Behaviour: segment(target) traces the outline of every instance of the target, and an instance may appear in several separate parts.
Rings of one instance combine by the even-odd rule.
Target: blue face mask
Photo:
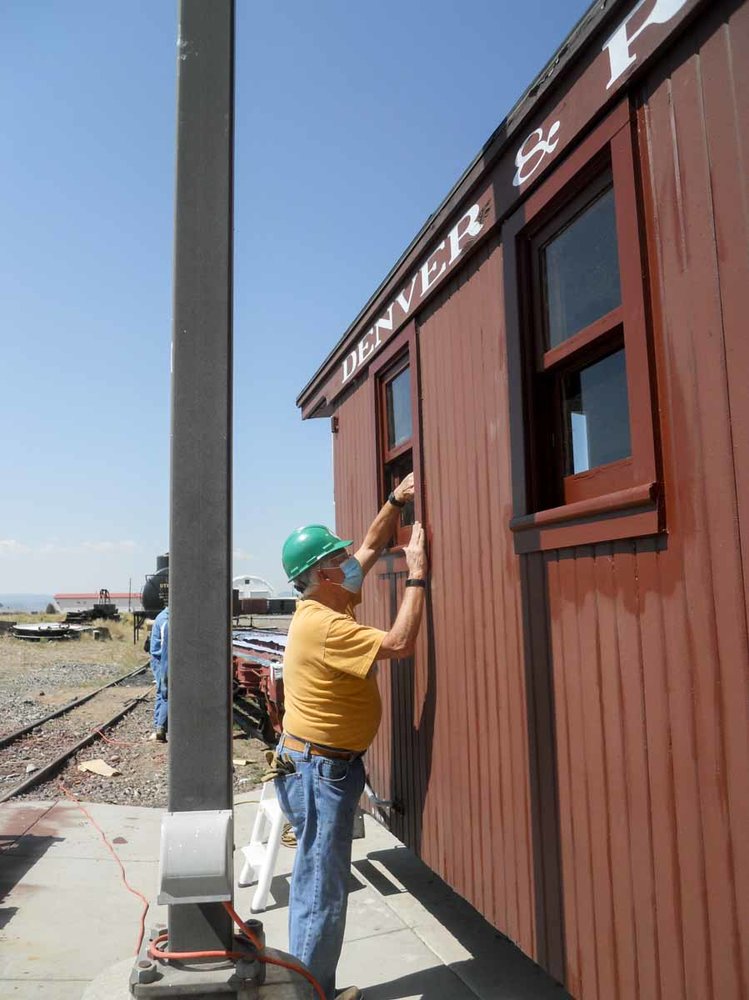
[[[338,566],[344,572],[344,579],[341,585],[343,589],[355,594],[361,590],[363,583],[364,576],[362,568],[355,557],[351,556]]]

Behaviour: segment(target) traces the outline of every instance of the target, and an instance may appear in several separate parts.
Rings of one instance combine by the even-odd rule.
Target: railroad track
[[[91,707],[89,703],[97,699],[104,701],[103,694],[113,688],[127,686],[127,682],[146,672],[149,667],[148,663],[84,695],[79,696],[44,717],[0,738],[0,803],[24,792],[54,775],[64,763],[84,747],[100,738],[100,734],[116,724],[147,696],[147,692],[118,705],[113,715],[92,725],[90,719]],[[20,754],[30,750],[36,758],[41,751],[45,760],[30,773],[16,774]],[[21,776],[21,781],[11,787],[3,789],[2,784]],[[65,719],[65,725],[55,726],[58,719]],[[80,711],[84,706],[89,706],[84,713]]]

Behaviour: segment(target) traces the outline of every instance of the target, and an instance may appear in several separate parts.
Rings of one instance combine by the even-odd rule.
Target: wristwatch
[[[407,501],[401,501],[397,499],[394,492],[391,492],[388,497],[388,502],[394,506],[398,508],[403,508]]]
[[[427,580],[420,578],[415,578],[413,579],[407,579],[405,585],[407,587],[415,587],[426,588],[427,584]]]

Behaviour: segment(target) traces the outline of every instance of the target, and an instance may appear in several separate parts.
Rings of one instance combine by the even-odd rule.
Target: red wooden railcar
[[[273,744],[282,730],[283,704],[283,656],[287,637],[285,633],[258,629],[234,629],[232,637],[232,663],[234,690],[234,710],[237,721],[246,723],[249,731],[260,735]]]
[[[417,475],[416,515],[427,525],[432,567],[428,612],[413,661],[380,671],[385,716],[367,765],[377,795],[393,802],[391,828],[436,871],[579,998],[734,1000],[749,996],[749,713],[749,426],[746,385],[749,370],[749,9],[743,0],[618,0],[594,5],[423,228],[299,397],[304,417],[332,417],[337,530],[358,540],[393,483],[412,465]],[[362,618],[388,628],[402,592],[405,567],[396,543],[407,533],[405,525],[366,585]]]

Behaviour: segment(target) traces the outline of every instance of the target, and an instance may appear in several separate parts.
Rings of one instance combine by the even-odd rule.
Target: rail
[[[86,746],[99,738],[101,733],[111,728],[148,696],[150,691],[131,699],[118,709],[110,718],[98,724],[72,745],[65,748],[51,760],[39,767],[13,787],[0,793],[0,804],[47,780],[68,760]],[[80,707],[108,689],[120,685],[148,669],[148,662],[140,667],[105,684],[90,693],[76,698],[62,707],[0,739],[0,749],[5,748],[37,729],[41,729],[45,724]]]
[[[76,698],[38,720],[34,721],[15,731],[0,738],[0,750],[6,746],[47,722],[66,713],[90,700],[106,689],[120,684],[124,681],[136,676],[149,668],[148,662],[134,670],[108,683],[85,695]]]

